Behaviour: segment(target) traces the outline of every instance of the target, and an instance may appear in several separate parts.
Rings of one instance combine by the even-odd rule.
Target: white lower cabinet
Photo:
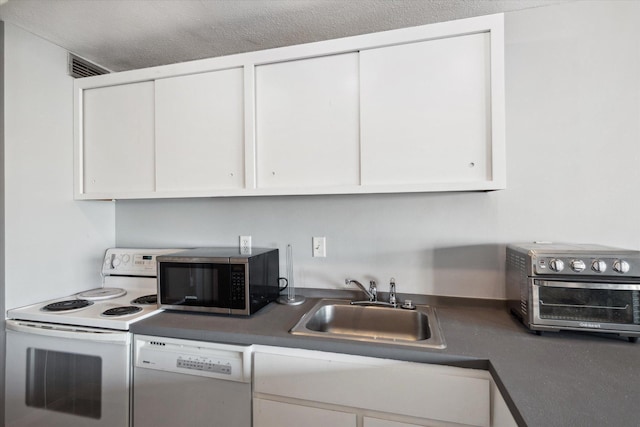
[[[305,350],[257,346],[254,355],[253,427],[308,426],[403,427],[420,426],[454,426],[503,427],[516,425],[488,371],[400,361]]]
[[[415,427],[419,425],[406,423],[368,417],[365,416],[363,419],[363,427]]]
[[[323,409],[297,404],[286,403],[255,398],[253,401],[253,408],[254,416],[253,427],[290,426],[319,427],[357,427],[357,416],[353,413]]]

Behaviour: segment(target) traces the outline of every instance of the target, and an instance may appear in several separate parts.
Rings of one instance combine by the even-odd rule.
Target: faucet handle
[[[373,280],[370,281],[370,286],[369,291],[371,295],[370,298],[371,301],[377,301],[377,289],[376,282]]]
[[[395,278],[391,278],[390,281],[389,301],[389,303],[393,305],[394,307],[397,305],[396,292],[396,287]]]

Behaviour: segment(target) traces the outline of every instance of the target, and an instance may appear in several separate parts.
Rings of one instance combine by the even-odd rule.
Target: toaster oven
[[[519,318],[527,328],[539,334],[543,331],[573,330],[619,334],[635,343],[640,335],[640,252],[597,245],[533,243],[508,245],[506,252],[506,279],[508,306],[511,312]]]

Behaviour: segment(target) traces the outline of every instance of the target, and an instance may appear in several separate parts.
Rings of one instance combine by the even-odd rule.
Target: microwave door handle
[[[626,310],[630,307],[628,304],[623,307],[604,306],[584,305],[561,304],[544,303],[544,301],[540,299],[540,304],[543,306],[551,307],[555,307],[578,308],[590,308],[599,309],[622,310]]]

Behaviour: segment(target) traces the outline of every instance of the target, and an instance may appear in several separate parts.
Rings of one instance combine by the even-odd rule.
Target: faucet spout
[[[364,285],[362,285],[359,281],[352,279],[347,279],[349,278],[345,279],[345,285],[354,284],[363,292],[364,292],[367,297],[370,301],[374,301],[378,298],[376,298],[375,290],[375,286],[372,287],[372,291],[366,289]]]

